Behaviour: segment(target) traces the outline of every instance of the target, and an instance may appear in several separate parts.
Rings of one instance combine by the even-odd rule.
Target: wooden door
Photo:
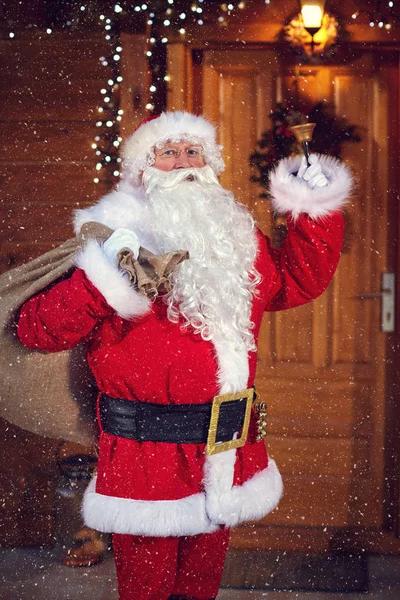
[[[243,527],[233,533],[233,543],[238,546],[279,547],[317,550],[329,547],[334,543],[347,546],[337,531],[365,529],[382,531],[387,521],[385,475],[386,430],[385,419],[386,354],[387,336],[380,329],[380,298],[361,299],[363,294],[381,291],[381,273],[388,269],[388,144],[390,139],[387,116],[394,101],[384,68],[376,68],[372,53],[347,66],[323,66],[301,69],[299,73],[288,67],[280,68],[273,50],[224,50],[204,51],[202,69],[202,101],[204,114],[218,125],[227,166],[221,182],[250,208],[264,232],[270,233],[272,220],[267,201],[259,200],[257,187],[249,182],[251,173],[248,158],[263,130],[270,128],[269,111],[277,101],[292,95],[295,76],[302,98],[314,103],[323,99],[334,104],[338,115],[346,116],[349,122],[359,126],[362,142],[344,145],[343,159],[353,168],[357,181],[356,192],[346,209],[346,235],[340,267],[329,289],[314,303],[293,310],[265,315],[260,338],[257,388],[268,404],[270,413],[268,446],[283,475],[285,491],[279,508],[262,522]]]

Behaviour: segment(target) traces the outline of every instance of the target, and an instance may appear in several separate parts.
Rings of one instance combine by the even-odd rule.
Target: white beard
[[[250,319],[252,298],[260,278],[253,266],[257,250],[254,232],[254,222],[248,210],[236,202],[232,194],[221,187],[211,167],[207,166],[200,168],[175,170],[166,172],[152,167],[146,168],[143,178],[149,220],[148,227],[155,239],[160,253],[181,249],[189,251],[190,259],[183,262],[175,269],[172,277],[173,289],[165,297],[169,320],[177,323],[183,316],[183,326],[190,326],[206,340],[212,340],[217,335],[245,345],[248,350],[255,350],[254,339],[252,332],[253,325]]]

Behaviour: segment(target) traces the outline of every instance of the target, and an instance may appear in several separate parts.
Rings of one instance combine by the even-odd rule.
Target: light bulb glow
[[[302,7],[301,11],[303,18],[305,28],[321,28],[323,14],[322,9],[318,6],[311,4],[307,4]]]

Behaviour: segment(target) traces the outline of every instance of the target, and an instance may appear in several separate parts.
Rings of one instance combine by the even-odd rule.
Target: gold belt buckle
[[[253,387],[236,393],[228,393],[220,395],[214,397],[212,405],[212,409],[206,449],[207,456],[223,452],[232,449],[242,447],[246,442],[250,421],[252,404],[255,391]],[[246,407],[241,436],[237,439],[224,442],[216,442],[217,431],[221,405],[224,403],[246,398]]]

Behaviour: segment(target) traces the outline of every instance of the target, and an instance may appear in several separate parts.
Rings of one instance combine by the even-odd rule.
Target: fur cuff
[[[220,527],[211,523],[206,514],[204,494],[197,494],[174,501],[145,501],[114,497],[100,494],[95,491],[96,478],[93,478],[85,492],[82,511],[84,521],[87,526],[102,532],[110,532],[134,535],[159,536],[164,537],[194,535],[216,531]]]
[[[229,489],[224,489],[224,474],[220,472],[216,464],[206,466],[206,508],[210,521],[232,527],[247,521],[260,519],[270,513],[278,504],[282,495],[283,487],[281,476],[275,463],[271,458],[267,468],[257,473],[250,479],[240,486],[234,486]],[[209,456],[207,460],[217,458],[222,455]],[[221,454],[226,455],[229,451]]]
[[[308,214],[310,218],[315,219],[326,216],[340,209],[345,203],[352,190],[353,180],[350,170],[342,163],[330,156],[318,155],[322,170],[329,182],[328,186],[311,189],[304,180],[296,178],[293,174],[299,170],[301,160],[301,156],[297,155],[280,161],[278,165],[271,175],[269,188],[273,210],[280,214],[289,213],[295,219],[302,213]]]
[[[80,253],[76,256],[75,263],[79,268],[84,270],[88,278],[104,297],[109,305],[123,318],[130,319],[144,315],[151,309],[151,301],[145,296],[134,290],[128,279],[118,267],[113,265],[107,258],[100,244],[94,240],[90,240]]]

